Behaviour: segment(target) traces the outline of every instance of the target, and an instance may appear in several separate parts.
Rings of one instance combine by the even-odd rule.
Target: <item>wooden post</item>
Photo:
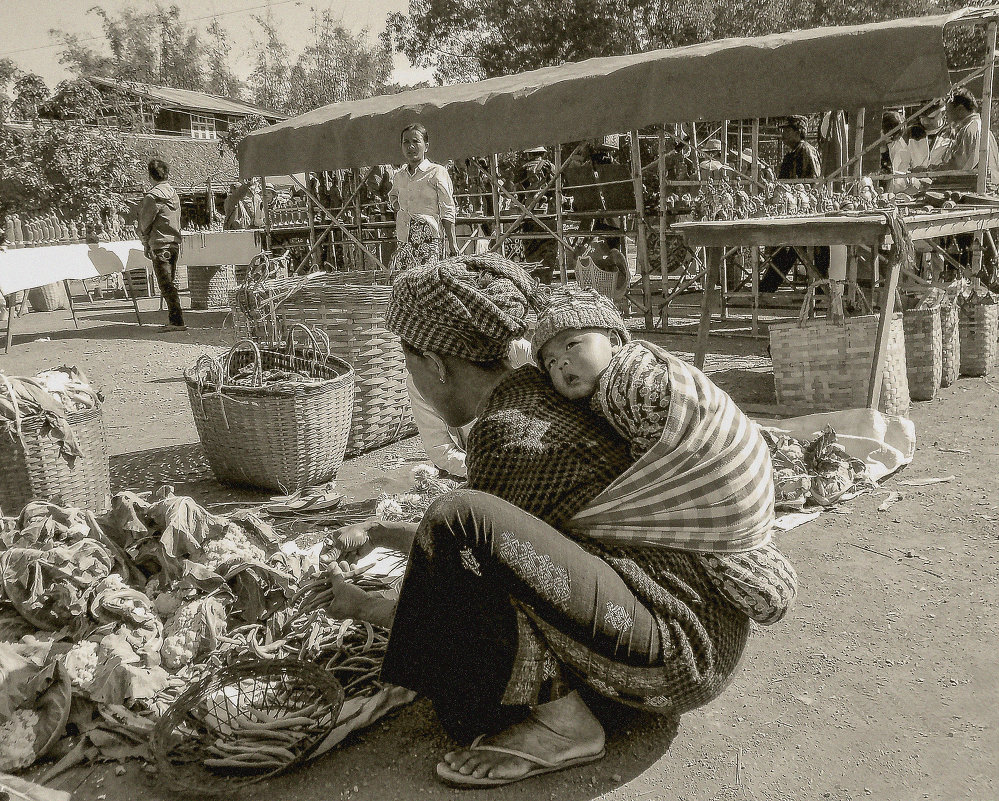
[[[661,291],[665,301],[668,273],[666,247],[667,208],[665,200],[666,180],[666,167],[665,163],[666,137],[665,127],[661,127],[658,133],[658,174],[660,190],[660,200],[659,253],[660,257]],[[664,328],[668,323],[668,305],[664,304],[662,316]],[[650,293],[646,300],[647,308],[652,308],[651,288]]]
[[[643,186],[639,131],[635,129],[630,132],[631,146],[631,168],[636,204],[636,229],[637,265],[641,273],[643,289],[643,295],[647,300],[651,300],[651,285],[649,272],[650,268],[648,256],[647,237],[647,225],[645,215],[644,192]],[[645,330],[652,330],[654,324],[651,303],[647,301],[645,311]]]
[[[758,334],[759,326],[759,274],[760,268],[759,247],[753,246],[751,250],[751,257],[750,261],[751,277],[752,306],[751,313],[751,332],[754,336]],[[757,117],[752,123],[751,142],[753,160],[751,168],[751,175],[755,186],[758,186],[759,176],[759,149],[760,121]]]
[[[501,202],[499,188],[499,181],[498,158],[497,154],[492,154],[490,158],[490,177],[493,206],[495,230],[495,238],[502,237]],[[505,255],[505,243],[500,240],[500,251],[501,255]]]
[[[306,208],[310,249],[310,258],[313,271],[319,268],[318,257],[316,244],[314,212],[314,208],[311,193],[306,195]],[[306,182],[309,183],[309,175],[307,172],[306,177]]]
[[[712,246],[705,248],[707,265],[695,353],[694,364],[699,369],[703,369],[705,360],[710,332],[711,309],[715,299],[716,290],[715,288],[720,278],[720,267],[724,252],[724,247]]]
[[[67,297],[68,302],[71,312],[74,325],[77,330],[79,329],[79,325],[75,307],[72,297],[70,286],[70,282],[68,279],[63,281]]]
[[[898,285],[901,263],[896,261],[888,277],[888,282],[879,321],[870,376],[867,409],[878,409],[882,389],[884,365],[886,357],[892,319],[893,319],[896,290]],[[877,244],[873,250],[877,253]]]
[[[702,179],[700,164],[700,158],[698,148],[698,142],[696,128],[696,122],[691,122],[691,142],[693,159],[694,159],[697,180],[699,183]]]
[[[261,194],[264,218],[264,231],[265,249],[269,251],[271,248],[271,242],[272,238],[271,233],[272,228],[270,202],[266,190],[266,177],[260,177],[262,191]]]
[[[854,117],[855,135],[855,154],[858,158],[854,166],[854,175],[858,180],[863,177],[863,160],[861,156],[864,150],[865,108],[860,108],[855,111]]]
[[[993,21],[988,24],[986,32],[986,56],[980,117],[981,129],[979,148],[977,186],[978,193],[982,194],[987,191],[990,160],[992,102],[995,55],[997,40],[997,23]],[[980,288],[983,251],[983,236],[980,231],[975,234],[974,241],[976,245],[972,254],[972,269],[975,292]]]
[[[561,240],[564,239],[564,227],[563,196],[562,189],[563,185],[562,166],[562,145],[558,143],[555,147],[555,164],[556,172],[555,195],[556,227],[558,238],[556,244],[558,256],[558,264],[563,285],[567,284],[568,280],[567,269],[567,256],[566,249]]]
[[[362,208],[360,199],[361,187],[361,178],[359,170],[352,168],[350,173],[354,181],[353,191],[354,209],[357,234],[356,239],[359,244],[358,260],[361,262],[354,268],[362,271],[367,267],[367,250],[364,244],[361,215]]]
[[[729,121],[725,119],[722,124],[721,141],[722,139],[722,163],[727,166],[729,163],[729,153],[728,155],[729,147],[728,143],[729,135]]]

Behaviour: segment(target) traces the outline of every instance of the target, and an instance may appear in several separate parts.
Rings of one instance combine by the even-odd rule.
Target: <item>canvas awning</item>
[[[681,48],[593,59],[472,83],[422,89],[323,107],[247,135],[238,150],[242,177],[400,162],[400,129],[417,120],[427,127],[431,141],[430,156],[437,161],[512,151],[542,144],[573,141],[660,123],[751,118],[916,102],[945,94],[950,87],[942,28],[956,15],[941,15],[865,25],[821,28],[753,38],[719,40]]]

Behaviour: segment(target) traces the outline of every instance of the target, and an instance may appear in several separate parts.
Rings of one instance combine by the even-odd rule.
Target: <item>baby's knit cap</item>
[[[536,329],[532,339],[532,348],[535,358],[539,359],[542,348],[554,337],[565,330],[594,328],[616,330],[625,344],[631,339],[623,319],[610,299],[593,289],[572,289],[564,288],[553,291],[549,302],[540,313]]]

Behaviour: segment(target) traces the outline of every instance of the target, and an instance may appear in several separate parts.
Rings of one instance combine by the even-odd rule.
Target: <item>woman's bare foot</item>
[[[563,698],[536,707],[527,719],[491,737],[478,739],[471,747],[447,753],[437,768],[438,776],[453,784],[466,784],[484,786],[506,784],[528,777],[594,761],[604,755],[605,734],[601,725],[577,693],[573,692]]]

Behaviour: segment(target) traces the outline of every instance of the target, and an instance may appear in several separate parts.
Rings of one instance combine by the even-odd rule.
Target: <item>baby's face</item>
[[[545,344],[539,356],[539,364],[548,375],[559,394],[573,400],[591,397],[596,391],[601,376],[619,346],[617,335],[602,329],[569,329],[561,332]]]

